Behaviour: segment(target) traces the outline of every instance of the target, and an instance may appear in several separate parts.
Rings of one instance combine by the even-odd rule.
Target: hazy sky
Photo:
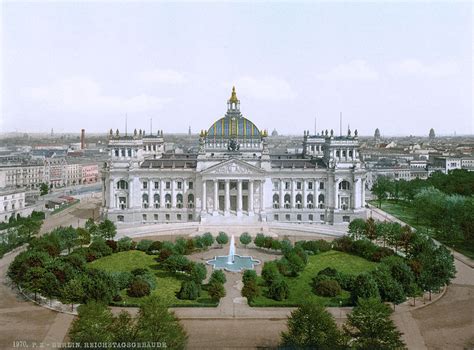
[[[339,130],[339,112],[343,113],[344,128],[359,129],[359,134],[372,135],[377,126],[383,135],[417,134],[426,136],[431,126],[439,134],[473,134],[472,3],[310,3],[306,2],[252,3],[51,2],[35,3],[2,2],[2,102],[0,130],[49,132],[53,127],[56,132],[73,131],[105,132],[111,128],[123,130],[127,113],[129,131],[138,128],[148,129],[153,118],[153,130],[162,129],[166,132],[186,132],[189,125],[194,132],[207,128],[225,113],[231,87],[235,83],[243,114],[260,128],[287,134],[302,134],[307,128],[313,132],[315,116],[318,131],[324,128]]]

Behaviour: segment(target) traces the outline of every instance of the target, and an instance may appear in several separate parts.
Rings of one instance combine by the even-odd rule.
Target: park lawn
[[[403,201],[383,200],[381,209],[403,221],[413,227],[420,232],[429,234],[442,243],[468,257],[474,260],[474,241],[468,241],[460,239],[458,240],[451,240],[441,239],[435,235],[430,227],[421,223],[416,220],[416,216],[413,208],[407,203]],[[378,207],[378,201],[373,201],[369,202],[373,205]]]
[[[366,260],[360,257],[342,252],[331,250],[331,251],[309,256],[308,264],[303,271],[298,277],[285,277],[290,289],[289,298],[282,301],[278,301],[265,297],[267,287],[262,287],[262,295],[258,297],[252,302],[251,306],[265,307],[268,306],[299,306],[303,300],[312,299],[326,306],[350,305],[350,293],[345,291],[340,295],[334,298],[317,296],[313,292],[311,286],[311,280],[321,270],[327,267],[331,267],[341,272],[356,275],[366,271],[370,271],[376,268],[377,263]],[[263,280],[259,277],[260,281],[263,285]]]
[[[206,290],[202,290],[201,295],[197,300],[181,300],[176,297],[176,293],[180,290],[181,283],[185,278],[185,276],[177,275],[161,269],[160,264],[154,260],[156,256],[147,254],[143,252],[134,250],[116,253],[99,259],[88,264],[92,267],[110,272],[117,271],[130,272],[137,268],[148,268],[155,274],[157,282],[157,287],[150,294],[155,295],[161,300],[174,307],[187,306],[217,306],[217,304],[211,300]],[[128,296],[125,289],[119,292],[123,300],[115,305],[132,306],[139,306],[143,302],[144,298],[137,298]]]

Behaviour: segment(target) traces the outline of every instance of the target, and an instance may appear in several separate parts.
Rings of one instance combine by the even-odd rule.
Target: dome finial
[[[232,89],[232,93],[230,98],[230,102],[238,102],[238,100],[235,89],[235,86],[233,86]]]

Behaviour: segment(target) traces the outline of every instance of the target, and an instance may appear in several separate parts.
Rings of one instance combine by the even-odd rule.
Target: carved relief
[[[250,169],[246,168],[234,163],[230,163],[232,164],[227,164],[222,166],[218,168],[213,171],[214,174],[251,174],[252,172]]]

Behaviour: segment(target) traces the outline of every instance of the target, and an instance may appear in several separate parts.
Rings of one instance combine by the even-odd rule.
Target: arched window
[[[160,206],[160,196],[159,194],[155,194],[154,197],[154,208],[159,208]]]
[[[302,208],[302,196],[301,194],[297,194],[295,199],[296,201],[296,208]]]
[[[307,197],[307,208],[313,208],[314,206],[314,199],[312,194],[308,194]]]
[[[350,183],[348,181],[344,180],[339,183],[339,190],[350,190]]]
[[[194,208],[194,196],[193,194],[189,194],[188,196],[187,203],[187,207],[190,208]]]
[[[279,200],[280,198],[278,194],[274,194],[273,197],[273,208],[278,209],[279,209],[280,205]]]
[[[325,203],[325,196],[322,194],[321,193],[318,197],[319,208],[322,209],[324,209]]]
[[[176,195],[177,208],[182,208],[183,206],[183,195],[179,193],[179,194]]]
[[[338,149],[336,152],[336,157],[340,157],[340,152]]]
[[[290,208],[290,204],[291,198],[289,194],[286,194],[284,197],[285,208],[288,209]]]
[[[143,208],[148,208],[149,203],[149,199],[148,194],[143,194],[142,197],[142,204]]]
[[[170,208],[171,206],[171,196],[169,193],[165,195],[165,202],[166,208]]]
[[[128,182],[124,180],[121,180],[117,182],[117,189],[121,189],[128,190]]]

